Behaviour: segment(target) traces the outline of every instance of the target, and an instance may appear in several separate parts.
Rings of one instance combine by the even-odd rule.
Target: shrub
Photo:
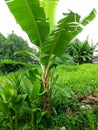
[[[88,39],[83,42],[82,42],[77,39],[75,39],[75,40],[68,44],[66,51],[66,53],[73,57],[73,58],[75,62],[80,64],[87,63],[92,63],[92,59],[94,58],[93,54],[96,48],[96,47],[98,44],[94,45],[92,45],[94,44],[90,45]]]
[[[76,64],[73,57],[68,54],[64,54],[66,53],[62,54],[62,56],[58,57],[55,58],[54,65],[55,66],[62,64],[67,65],[75,65]]]
[[[6,73],[18,70],[19,69],[24,66],[20,65],[10,64],[6,64],[2,62],[5,60],[10,60],[23,62],[28,63],[28,62],[32,62],[31,58],[25,55],[21,54],[16,54],[15,56],[15,52],[24,50],[27,51],[33,51],[33,49],[32,49],[28,46],[27,42],[22,39],[22,38],[17,36],[17,35],[13,33],[11,34],[6,38],[8,39],[4,39],[2,35],[0,35],[1,38],[2,36],[2,39],[0,39],[0,43],[1,41],[0,46],[0,71],[4,73]]]

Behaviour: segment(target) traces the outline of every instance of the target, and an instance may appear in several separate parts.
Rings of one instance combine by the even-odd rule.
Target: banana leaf
[[[46,38],[49,33],[50,27],[49,29],[49,24],[45,16],[44,8],[40,6],[40,4],[39,0],[15,0],[7,2],[7,4],[10,10],[13,14],[17,22],[28,35],[32,43],[40,47],[42,47],[43,41],[45,41]]]
[[[46,42],[44,44],[42,48],[42,52],[44,53],[41,60],[44,65],[50,64],[49,63],[53,55],[58,56],[62,55],[62,54],[64,51],[68,43],[72,40],[82,31],[84,26],[85,26],[90,22],[96,17],[96,12],[94,8],[89,15],[85,18],[82,20],[81,21],[81,16],[76,13],[75,13],[71,11],[69,11],[69,13],[64,14],[64,18],[59,21],[52,32],[48,37]],[[84,25],[84,21],[87,21],[86,25],[85,23]]]
[[[89,15],[85,18],[82,21],[80,15],[71,11],[68,12],[70,13],[64,13],[64,18],[63,18],[56,24],[54,29],[50,32],[50,27],[49,20],[48,22],[46,15],[45,17],[46,11],[48,15],[53,12],[48,13],[48,11],[46,9],[47,5],[46,7],[42,7],[40,0],[14,0],[12,1],[7,3],[10,10],[13,14],[15,18],[22,28],[28,35],[31,41],[32,42],[36,45],[37,45],[40,52],[41,65],[42,64],[48,67],[51,61],[55,56],[61,56],[66,47],[68,43],[72,40],[83,30],[84,26],[85,26],[95,18],[96,14],[96,12],[94,8]],[[44,3],[49,1],[50,0],[44,0]],[[52,4],[55,1],[51,0],[50,1]],[[55,0],[56,3],[57,0]]]

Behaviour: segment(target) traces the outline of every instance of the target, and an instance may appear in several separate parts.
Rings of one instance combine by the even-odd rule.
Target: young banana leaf
[[[56,12],[56,8],[59,1],[60,0],[44,0],[40,2],[43,7],[45,11],[46,17],[49,21],[50,25],[50,30],[52,30],[56,22],[56,18],[55,20],[56,16],[55,18]]]

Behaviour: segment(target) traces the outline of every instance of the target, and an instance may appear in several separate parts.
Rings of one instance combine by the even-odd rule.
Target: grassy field
[[[85,65],[73,66],[66,66],[62,65],[57,67],[55,72],[54,77],[55,77],[59,76],[58,77],[56,81],[57,84],[60,84],[64,86],[65,89],[66,87],[66,90],[71,90],[75,91],[79,93],[89,93],[96,89],[98,89],[98,65],[94,64],[83,64]]]
[[[82,64],[84,65],[72,66],[67,66],[61,65],[56,68],[54,75],[54,79],[52,80],[56,80],[56,84],[54,86],[52,96],[52,106],[56,109],[54,110],[58,113],[60,113],[55,116],[58,126],[64,126],[68,129],[66,130],[98,130],[98,65],[94,64]],[[96,115],[95,113],[96,110]]]

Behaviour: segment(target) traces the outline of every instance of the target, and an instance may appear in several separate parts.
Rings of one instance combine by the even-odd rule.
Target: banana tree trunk
[[[43,79],[43,83],[44,89],[47,93],[44,98],[44,109],[49,113],[50,113],[50,109],[49,96],[49,77],[47,73],[47,68],[45,66],[44,70]]]

